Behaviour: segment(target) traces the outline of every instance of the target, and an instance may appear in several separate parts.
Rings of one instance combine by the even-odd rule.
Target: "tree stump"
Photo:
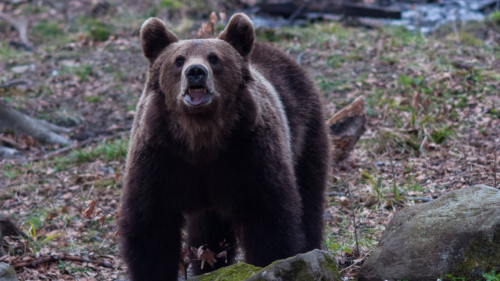
[[[335,114],[326,122],[330,130],[332,145],[332,160],[336,163],[345,160],[348,156],[361,136],[365,131],[366,116],[364,111],[363,98],[360,97]]]

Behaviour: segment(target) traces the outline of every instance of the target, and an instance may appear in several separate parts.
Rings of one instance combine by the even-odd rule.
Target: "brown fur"
[[[320,99],[312,83],[296,63],[282,52],[268,44],[254,43],[254,31],[250,20],[243,13],[234,15],[218,39],[207,39],[180,41],[157,19],[150,19],[143,26],[141,33],[144,54],[150,60],[149,77],[137,107],[137,113],[131,135],[120,218],[121,251],[128,265],[131,280],[176,280],[181,238],[181,229],[188,217],[188,245],[195,247],[203,245],[215,252],[222,250],[218,244],[225,239],[234,246],[237,240],[245,252],[245,261],[258,266],[265,266],[274,261],[320,247],[323,230],[324,191],[328,164],[328,141]],[[187,90],[193,81],[186,78],[188,67],[198,65],[207,70],[205,86],[210,93],[210,103],[194,106],[186,101]],[[209,265],[202,270],[196,262],[193,266],[196,274],[211,270]],[[235,247],[228,252],[229,263],[234,262],[235,252]],[[215,267],[225,266],[224,259],[219,259]],[[180,57],[184,58],[183,66],[176,66]],[[210,56],[217,56],[218,64],[213,63]]]

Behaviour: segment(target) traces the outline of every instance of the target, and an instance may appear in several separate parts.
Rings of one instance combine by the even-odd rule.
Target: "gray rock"
[[[494,188],[483,185],[477,185],[472,187],[446,193],[438,199],[431,202],[407,207],[396,214],[388,225],[382,237],[376,250],[365,260],[358,277],[358,281],[371,280],[434,280],[450,273],[454,277],[463,277],[467,280],[476,280],[481,278],[483,273],[500,270],[500,191]]]
[[[8,147],[0,146],[0,158],[7,159],[13,159],[18,157],[22,155],[18,150],[14,149]]]
[[[337,264],[334,258],[330,253],[316,249],[310,252],[286,259],[277,261],[258,272],[246,281],[293,281],[297,280],[306,281],[322,280],[327,281],[334,281],[341,280],[339,272],[338,274]]]
[[[195,281],[251,281],[313,281],[317,280],[326,281],[336,281],[341,280],[338,271],[336,262],[333,256],[328,252],[319,250],[313,250],[313,251],[283,260],[279,260],[262,269],[245,263],[240,263],[222,268],[216,271],[202,275],[194,277],[188,280]]]
[[[35,64],[28,64],[30,65],[25,65],[15,66],[11,68],[11,71],[15,73],[23,73],[29,70],[34,71],[36,68]]]
[[[17,275],[15,269],[11,266],[9,264],[0,262],[0,281],[17,281]]]

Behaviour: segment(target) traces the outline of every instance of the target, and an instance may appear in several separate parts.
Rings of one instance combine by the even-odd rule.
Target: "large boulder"
[[[239,281],[274,281],[278,280],[283,281],[293,281],[297,280],[304,281],[313,281],[317,280],[324,281],[337,281],[341,280],[338,271],[336,262],[332,255],[326,251],[314,250],[313,251],[283,260],[277,261],[263,269],[249,265],[244,263],[240,263],[222,268],[216,271],[191,278],[190,281]]]
[[[500,270],[500,191],[494,188],[482,185],[477,185],[472,187],[453,191],[444,194],[438,199],[427,203],[410,206],[396,213],[383,234],[377,248],[365,261],[361,269],[358,280],[362,281],[367,280],[373,281],[380,280],[435,280],[450,273],[453,277],[465,277],[465,280],[475,280],[482,277],[483,273]]]

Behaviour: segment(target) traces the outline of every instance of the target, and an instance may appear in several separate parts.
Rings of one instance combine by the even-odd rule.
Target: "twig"
[[[66,254],[63,254],[59,255],[55,255],[43,257],[41,258],[24,261],[17,263],[11,265],[16,269],[24,267],[35,267],[40,264],[49,262],[53,262],[61,260],[72,261],[92,263],[103,266],[109,268],[113,267],[112,266],[109,262],[106,261],[94,260],[82,257],[74,256],[70,256]]]
[[[301,63],[301,59],[302,57],[305,53],[305,51],[303,51],[299,53],[297,57],[297,63],[300,67]]]
[[[133,126],[127,125],[122,126],[114,125],[106,129],[106,132],[123,131],[130,131],[132,127]]]
[[[389,153],[389,156],[391,164],[393,177],[393,190],[396,202],[397,201],[399,201],[399,189],[397,188],[396,179],[396,174],[394,169],[393,156],[392,158],[393,152],[393,150],[392,149]]]
[[[25,146],[23,146],[13,140],[3,136],[4,135],[0,134],[0,142],[2,142],[18,150],[24,150],[28,148]]]
[[[28,84],[29,86],[30,82],[26,80],[14,79],[16,80],[12,80],[3,84],[0,84],[0,88],[8,88],[16,85],[27,84]]]
[[[367,256],[373,251],[371,250],[365,254],[360,260],[359,258],[359,261],[354,263],[351,265],[339,271],[339,273],[340,273],[348,269],[349,269],[357,264],[366,258],[366,256]]]
[[[360,253],[359,248],[359,246],[357,234],[357,229],[356,225],[355,214],[353,204],[353,199],[351,191],[350,184],[347,185],[348,189],[350,198],[350,201],[351,211],[353,215],[353,222],[355,233],[355,237],[357,253],[359,254]]]
[[[406,197],[407,200],[419,201],[428,202],[433,201],[433,198],[421,197]]]
[[[88,141],[82,142],[78,142],[78,141],[70,145],[46,154],[42,157],[40,158],[44,160],[51,158],[53,156],[69,151],[81,146],[82,146],[87,143],[88,143]]]
[[[457,43],[460,44],[460,36],[458,32],[456,21],[456,19],[453,19],[452,24],[453,30],[455,34]],[[451,11],[452,14],[457,14],[457,10],[456,9]]]
[[[342,196],[346,196],[346,194],[341,192],[328,192],[324,194],[327,196],[337,196],[341,197]],[[355,195],[351,197],[358,198],[360,197]]]
[[[82,147],[92,142],[100,141],[105,139],[108,137],[106,136],[102,136],[100,137],[90,138],[86,140],[81,142],[77,141],[70,145],[48,153],[40,157],[31,158],[30,161],[43,160],[45,160],[57,155],[61,154],[66,152],[77,148]],[[128,131],[126,132],[121,132],[116,134],[116,136],[118,136],[122,137],[124,133],[128,133]],[[115,139],[117,138],[112,138]]]
[[[427,140],[427,135],[425,135],[423,141],[422,140],[421,144],[419,148],[419,152],[421,153],[422,156],[423,154],[425,157],[425,152],[424,147]]]
[[[290,25],[291,24],[292,24],[294,20],[299,14],[303,12],[304,8],[305,10],[309,4],[310,0],[306,0],[308,1],[305,1],[292,13],[288,19]]]
[[[47,153],[42,156],[38,157],[33,157],[29,159],[31,161],[46,160],[52,157],[66,152],[85,145],[89,143],[93,139],[91,139],[81,142],[76,141],[70,145],[67,146],[51,152]]]
[[[418,201],[429,202],[434,200],[433,198],[423,197],[403,197],[404,199],[414,201]],[[324,194],[327,196],[336,196],[340,197],[345,196],[347,195],[341,192],[328,192]],[[360,198],[359,196],[355,195],[351,195],[352,198]]]
[[[494,186],[492,187],[497,188],[497,179],[496,175],[497,171],[497,148],[495,148],[494,153],[494,157],[493,172],[494,182]]]

